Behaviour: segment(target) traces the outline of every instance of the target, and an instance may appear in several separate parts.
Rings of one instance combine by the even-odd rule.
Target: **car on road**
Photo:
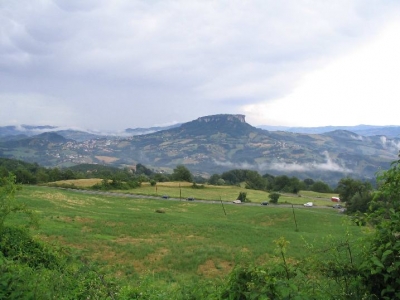
[[[333,204],[333,208],[341,209],[343,207],[339,204],[335,204],[334,206]]]
[[[169,196],[167,195],[162,195],[162,198],[165,199],[169,199]]]
[[[240,204],[243,202],[240,200],[234,200],[233,203],[236,204]]]
[[[269,202],[265,201],[260,204],[262,205],[269,205]]]
[[[185,200],[189,201],[193,201],[196,199],[193,197],[189,197]]]
[[[313,206],[313,202],[308,202],[302,205],[306,206],[304,207],[312,207]]]

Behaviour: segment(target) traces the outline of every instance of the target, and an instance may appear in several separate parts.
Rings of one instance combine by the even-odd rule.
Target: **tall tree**
[[[193,182],[193,177],[191,173],[188,168],[187,168],[183,165],[179,165],[173,170],[172,179],[178,181],[182,181]]]

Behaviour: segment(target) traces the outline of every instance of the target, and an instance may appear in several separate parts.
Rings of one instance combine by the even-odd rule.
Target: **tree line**
[[[126,168],[122,169],[116,167],[90,164],[83,164],[67,168],[49,168],[43,167],[35,163],[29,163],[12,159],[0,158],[0,177],[7,176],[10,171],[16,176],[17,183],[26,184],[38,184],[73,179],[96,178],[110,180],[114,181],[114,186],[118,185],[122,182],[152,182],[181,181],[194,182],[200,184],[207,183],[213,185],[238,185],[245,181],[245,187],[249,189],[295,193],[301,190],[309,190],[317,192],[332,192],[331,186],[322,181],[314,180],[310,178],[303,180],[293,177],[289,177],[285,175],[275,176],[269,174],[261,175],[256,171],[241,169],[236,169],[219,174],[213,174],[209,179],[199,176],[194,176],[186,166],[182,165],[177,165],[172,174],[162,173],[155,172],[142,164],[137,164],[135,169]]]
[[[285,175],[274,176],[268,173],[261,175],[255,170],[235,169],[218,174],[214,174],[207,178],[193,175],[185,165],[177,165],[171,174],[155,172],[142,164],[138,163],[134,169],[128,168],[121,169],[116,167],[90,164],[82,164],[67,168],[47,168],[34,163],[29,163],[14,159],[0,158],[0,178],[7,177],[11,172],[15,177],[16,183],[23,184],[39,184],[74,179],[99,178],[103,180],[92,188],[102,190],[121,189],[132,189],[140,186],[142,182],[149,182],[155,186],[157,182],[178,181],[194,182],[194,188],[206,183],[213,185],[239,185],[245,182],[245,188],[266,191],[274,194],[279,193],[292,193],[297,194],[300,190],[304,190],[325,193],[338,193],[341,201],[346,203],[346,207],[349,213],[366,212],[373,197],[373,187],[370,182],[358,180],[347,177],[340,180],[335,188],[330,187],[327,183],[309,178],[303,180]]]

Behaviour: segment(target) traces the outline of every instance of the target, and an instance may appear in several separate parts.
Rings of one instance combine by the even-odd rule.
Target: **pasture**
[[[242,186],[227,186],[199,185],[204,188],[192,188],[192,183],[186,182],[159,182],[153,187],[149,183],[145,182],[138,188],[127,190],[115,190],[114,192],[131,194],[135,194],[160,197],[164,195],[174,198],[184,199],[191,197],[200,200],[214,200],[231,201],[236,200],[240,192],[247,192],[247,199],[254,203],[260,203],[264,201],[269,201],[269,193],[265,191],[246,189]],[[293,194],[282,194],[277,204],[290,204],[301,205],[307,202],[312,201],[316,206],[332,207],[333,204],[330,199],[333,196],[339,196],[336,194],[327,194],[308,191],[300,191],[297,195]],[[93,185],[101,182],[101,179],[80,179],[76,180],[65,180],[49,184],[64,185],[74,185],[81,188],[88,188]]]
[[[309,253],[306,247],[306,243],[323,248],[327,237],[341,239],[348,235],[360,236],[360,228],[351,225],[346,216],[339,214],[334,209],[296,208],[295,215],[298,227],[296,232],[292,208],[273,206],[250,206],[230,204],[224,204],[225,214],[221,204],[155,199],[147,199],[119,197],[111,195],[90,195],[74,191],[34,186],[24,186],[17,196],[17,200],[26,204],[35,211],[40,220],[40,227],[33,232],[38,239],[66,247],[74,253],[102,266],[109,276],[116,277],[122,281],[135,279],[144,274],[151,274],[158,280],[165,282],[178,282],[194,280],[223,278],[239,263],[253,263],[262,264],[270,260],[276,259],[274,240],[283,237],[290,242],[287,254],[293,261],[306,257]],[[215,190],[226,199],[231,200],[237,196],[240,187],[216,187],[208,194],[204,193],[207,189],[192,189],[190,193],[186,190],[184,197],[191,196],[198,198],[215,198]],[[160,194],[166,193],[179,199],[179,190],[175,185],[169,186],[158,187]],[[251,199],[261,201],[266,199],[266,192],[245,190]],[[139,190],[145,194],[156,188],[143,186]],[[24,221],[22,217],[12,217],[9,222],[20,223]],[[155,213],[160,209],[165,213]]]

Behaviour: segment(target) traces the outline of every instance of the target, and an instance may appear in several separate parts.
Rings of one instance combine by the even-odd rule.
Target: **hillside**
[[[345,130],[337,130],[321,134],[305,134],[280,131],[267,131],[252,126],[245,122],[245,115],[215,115],[202,117],[179,126],[149,134],[134,136],[127,138],[97,138],[80,142],[62,137],[57,133],[35,136],[14,141],[0,141],[0,157],[16,158],[31,162],[37,162],[45,166],[69,166],[81,163],[89,163],[106,164],[120,167],[142,163],[156,170],[171,171],[177,164],[185,164],[193,173],[204,174],[213,174],[236,168],[257,170],[262,174],[268,173],[273,175],[284,174],[304,178],[320,179],[326,182],[333,184],[345,176],[372,180],[380,168],[386,169],[395,158],[400,148],[400,139],[381,136],[364,136]]]

